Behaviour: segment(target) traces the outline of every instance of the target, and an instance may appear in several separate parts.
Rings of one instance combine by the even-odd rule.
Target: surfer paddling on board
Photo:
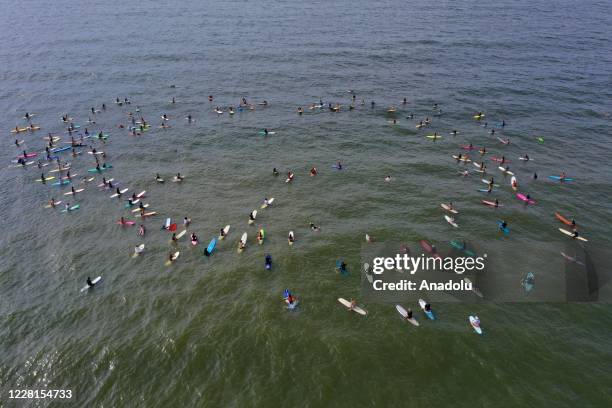
[[[93,287],[94,285],[91,279],[89,278],[91,277],[87,277],[86,283],[89,287]]]
[[[412,309],[410,308],[408,308],[406,312],[407,312],[406,316],[404,318],[405,320],[409,320],[412,319],[413,315]]]

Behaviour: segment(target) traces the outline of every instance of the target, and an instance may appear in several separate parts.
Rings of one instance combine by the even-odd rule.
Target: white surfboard
[[[417,320],[413,317],[414,318],[406,319],[407,315],[408,317],[408,312],[400,305],[396,305],[396,308],[397,310],[403,318],[415,326],[419,326],[419,324]]]
[[[178,251],[173,254],[172,253],[171,261],[169,258],[165,263],[165,265],[168,266],[171,264],[179,257],[180,253]]]
[[[458,224],[455,223],[453,218],[447,215],[444,215],[445,220],[451,225],[456,228],[458,227]]]
[[[288,243],[291,247],[292,246],[295,240],[295,236],[293,231],[289,231],[289,235],[287,236],[292,237],[293,240],[292,240],[288,238]]]
[[[140,207],[138,208],[136,208],[132,210],[132,213],[135,213],[140,211]],[[145,204],[144,203],[143,208],[148,208],[149,206],[149,204]]]
[[[223,231],[224,235],[219,235],[218,239],[221,240],[223,240],[228,233],[230,229],[230,225],[226,225],[223,229]]]
[[[111,194],[110,198],[115,198],[119,196],[120,194],[116,193],[112,195]],[[129,190],[128,188],[125,188],[121,190],[120,191],[121,195],[122,194]]]
[[[97,284],[97,283],[101,281],[101,276],[99,276],[92,280],[92,282],[93,286],[85,285],[80,291],[81,293],[84,292],[90,288],[91,288]]]
[[[345,299],[343,298],[338,298],[338,301],[343,305],[349,309],[359,314],[364,316],[367,315],[367,312],[363,309],[357,306],[356,306],[351,309],[351,303]]]
[[[470,324],[476,333],[480,335],[483,333],[479,323],[479,319],[478,316],[469,316],[469,320]]]
[[[514,173],[508,170],[508,172],[503,166],[499,166],[498,169],[506,174],[513,176],[514,176]]]
[[[252,214],[252,220],[250,217],[248,223],[251,224],[253,224],[255,219],[256,219],[257,215],[257,210],[253,210],[255,211],[252,211],[251,216]]]
[[[366,233],[365,236],[366,243],[367,241],[368,243],[371,242],[371,236],[370,238],[369,234]]]
[[[454,214],[456,214],[459,212],[456,209],[452,208],[447,204],[443,203],[440,203],[441,207],[447,211],[448,211]]]
[[[142,191],[136,195],[136,198],[140,198],[144,197],[144,196],[146,192],[146,190],[144,190]]]
[[[146,244],[140,244],[140,245],[134,248],[134,252],[132,256],[134,258],[138,256],[144,251],[145,245]]]
[[[64,195],[74,195],[75,193],[79,193],[85,190],[83,189],[85,188],[80,188],[82,189],[75,189],[74,194],[72,191],[64,193]]]
[[[240,242],[238,249],[239,254],[241,251],[242,253],[243,247],[242,249],[240,243],[241,245],[246,247],[247,238],[247,234],[248,233],[244,232],[241,237]]]
[[[270,200],[269,198],[267,204],[265,203],[261,205],[261,209],[264,209],[271,205],[272,205],[272,204],[274,200],[274,198],[270,198]]]
[[[176,238],[177,240],[183,237],[187,232],[187,230],[186,229],[182,231],[176,235]]]
[[[170,227],[171,223],[171,218],[167,218],[164,225],[166,230],[167,229]]]
[[[581,236],[576,236],[578,237],[573,236],[573,232],[566,230],[562,228],[558,228],[560,232],[572,238],[577,239],[584,242],[588,242],[588,239],[585,238]]]

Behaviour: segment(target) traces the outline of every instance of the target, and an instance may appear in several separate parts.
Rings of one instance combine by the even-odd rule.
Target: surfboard
[[[139,218],[143,218],[156,215],[158,213],[154,211],[152,212],[148,212],[142,215],[140,214],[135,215],[135,217]]]
[[[456,228],[458,228],[458,224],[455,223],[454,218],[451,217],[447,215],[444,215],[445,220],[451,225]]]
[[[514,173],[508,170],[506,170],[506,168],[502,166],[500,166],[497,168],[505,174],[509,175],[514,176]]]
[[[102,183],[100,184],[98,184],[97,187],[106,187],[106,184]],[[110,178],[112,179],[107,179],[106,181],[107,183],[115,181],[114,180],[114,178]]]
[[[449,243],[451,246],[465,253],[467,256],[474,257],[476,256],[476,253],[464,247],[464,243],[460,241],[456,240],[451,240]]]
[[[532,158],[520,157],[517,159],[524,161],[530,161],[534,160]]]
[[[73,195],[77,193],[79,193],[85,190],[83,189],[85,188],[80,188],[82,189],[75,189],[74,193],[71,191],[64,193],[64,195]]]
[[[481,203],[488,206],[493,207],[495,208],[496,206],[494,201],[482,200],[481,199]],[[503,205],[498,203],[497,207],[502,207]]]
[[[480,326],[479,319],[477,316],[469,316],[469,322],[472,327],[477,334],[482,335],[483,332]]]
[[[215,238],[213,238],[210,242],[206,249],[207,249],[208,254],[211,255],[214,251],[216,247],[217,239]]]
[[[55,176],[49,176],[51,177],[46,177],[44,178],[45,182],[48,181],[55,179]],[[43,179],[39,178],[37,179],[36,180],[36,181],[41,182],[43,181],[41,180]]]
[[[288,242],[289,246],[292,246],[294,244],[295,238],[293,231],[289,231],[289,236],[293,237],[293,241],[288,238]]]
[[[140,245],[134,248],[134,252],[132,255],[133,258],[137,257],[144,251],[145,245],[146,244],[140,244]]]
[[[440,204],[443,209],[450,212],[454,214],[457,214],[458,212],[456,209],[452,208],[447,204],[446,203],[442,203]]]
[[[562,228],[558,228],[560,232],[572,238],[577,239],[584,242],[588,242],[588,239],[585,238],[581,236],[576,236],[578,237],[573,236],[573,232],[566,230]]]
[[[223,240],[228,233],[230,229],[230,225],[226,225],[223,229],[223,231],[224,235],[219,235],[218,239],[221,240]]]
[[[511,142],[510,141],[509,139],[503,139],[499,137],[497,138],[502,144],[507,145]]]
[[[252,211],[251,216],[252,214],[252,218],[253,219],[249,218],[248,224],[254,224],[254,222],[256,218],[257,214],[257,210],[253,210],[255,211]]]
[[[554,176],[550,175],[552,176],[548,176],[549,179],[561,182],[572,182],[575,180],[572,178],[567,178],[569,177],[562,178],[559,176]]]
[[[265,231],[263,228],[259,230],[259,235],[258,233],[257,240],[259,245],[262,245],[265,239]]]
[[[270,198],[269,200],[268,198],[268,202],[267,204],[265,203],[261,205],[261,209],[264,209],[271,205],[272,205],[273,201],[274,203],[274,198]]]
[[[571,226],[572,224],[572,222],[560,214],[561,213],[555,212],[555,215],[558,220],[567,225]]]
[[[129,190],[129,188],[125,188],[121,190],[118,191],[122,194]],[[112,195],[111,194],[110,198],[115,198],[120,196],[120,194],[116,193]]]
[[[140,207],[138,208],[136,208],[130,211],[133,213],[136,213],[140,211]],[[149,204],[145,204],[144,203],[143,208],[148,208],[149,206]]]
[[[535,200],[534,200],[530,198],[528,200],[527,196],[521,193],[517,193],[516,196],[519,199],[529,204],[534,204],[536,203]]]
[[[435,316],[431,310],[427,311],[425,308],[425,307],[427,303],[424,299],[419,299],[418,302],[421,308],[426,315],[430,320],[435,320]]]
[[[238,248],[238,253],[241,253],[244,249],[240,247],[240,244],[244,245],[246,249],[247,235],[247,234],[248,233],[244,232],[240,240],[240,242]]]
[[[143,198],[145,196],[146,190],[144,190],[142,191],[136,195],[136,198]]]
[[[351,303],[343,298],[338,298],[338,301],[347,308],[359,314],[364,316],[367,315],[367,312],[363,309],[357,306],[356,306],[351,309]]]
[[[482,179],[481,181],[485,184],[489,185],[490,184],[490,180]],[[493,184],[494,187],[499,187],[499,184]]]
[[[516,177],[514,176],[513,175],[510,181],[511,188],[515,191],[517,190],[518,183]]]
[[[499,220],[498,219],[497,223],[499,227],[500,230],[506,235],[508,235],[510,231],[510,229],[506,226],[507,227],[502,227],[503,223],[503,221]]]
[[[442,137],[443,136],[435,135],[428,135],[425,137],[433,140],[441,139]]]
[[[165,225],[165,228],[166,230],[169,229],[169,228],[171,224],[171,218],[167,218],[164,225]]]
[[[183,237],[187,232],[186,228],[185,230],[182,231],[177,234],[176,237],[177,240]]]
[[[419,324],[417,320],[413,317],[409,319],[406,319],[407,315],[408,317],[408,313],[400,304],[396,305],[396,309],[403,318],[415,326],[419,326]]]
[[[48,208],[53,208],[54,206],[51,205],[51,204],[47,204],[43,207]],[[62,203],[61,199],[60,201],[56,201],[55,203],[55,207],[57,207],[58,205]]]
[[[68,208],[70,209],[65,209],[60,212],[64,213],[69,212],[76,210],[80,208],[80,204],[76,204],[71,207]]]
[[[93,287],[102,280],[100,275],[92,280],[92,286],[86,285],[79,291],[82,293]]]
[[[169,258],[165,263],[165,265],[168,266],[170,265],[179,257],[180,253],[179,251],[178,251],[173,254],[172,253],[171,261]]]

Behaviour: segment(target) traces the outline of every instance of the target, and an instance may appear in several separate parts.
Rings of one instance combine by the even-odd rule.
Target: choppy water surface
[[[35,182],[37,169],[0,169],[0,207],[3,230],[0,240],[0,383],[5,404],[8,388],[70,388],[75,406],[401,406],[610,406],[612,310],[606,305],[478,305],[436,304],[439,321],[413,328],[402,322],[391,304],[367,304],[368,318],[346,313],[335,298],[359,297],[361,244],[366,231],[381,241],[416,243],[424,237],[442,246],[450,239],[497,239],[495,220],[502,215],[512,226],[511,240],[562,241],[554,211],[574,215],[591,241],[604,247],[609,241],[610,214],[611,10],[610,2],[415,2],[328,2],[125,2],[3,1],[0,49],[0,127],[5,134],[1,159],[6,164],[17,154],[10,131],[28,110],[44,130],[23,136],[28,150],[43,150],[42,132],[64,133],[59,117],[66,112],[85,128],[90,106],[108,105],[89,130],[105,129],[112,136],[104,149],[114,167],[109,174],[134,190],[148,190],[146,201],[161,215],[146,222],[148,232],[144,242],[133,228],[120,228],[114,221],[129,214],[120,202],[90,186],[76,199],[81,210],[68,215],[42,208],[47,199],[61,190]],[[480,177],[461,178],[450,155],[469,142],[510,158],[521,184],[539,203],[528,210],[511,196],[507,178],[493,171],[501,187],[496,197],[507,204],[499,216],[481,205]],[[185,242],[178,244],[182,255],[171,268],[162,264],[170,249],[168,233],[158,230],[165,217],[194,219],[191,229],[207,243],[223,225],[232,224],[231,233],[209,260]],[[256,222],[268,231],[264,247],[257,247],[246,218],[265,196],[277,198],[274,207],[261,211]],[[117,127],[137,105],[154,127],[139,138]],[[213,106],[237,105],[241,97],[271,102],[267,108],[216,116]],[[509,125],[497,134],[512,141],[504,147],[470,116],[483,110],[490,125],[504,119]],[[438,203],[452,200],[461,210],[457,231],[443,221]],[[343,112],[309,111],[299,117],[294,109],[319,101],[343,103]],[[427,130],[417,130],[407,114],[431,118],[433,102],[444,111]],[[298,311],[288,314],[279,298],[287,286],[302,300]],[[87,276],[103,275],[103,283],[85,295],[78,292]],[[577,183],[558,186],[544,179],[565,170]],[[354,273],[343,279],[332,271],[337,258],[344,258]],[[477,312],[487,335],[476,336],[465,319]],[[83,174],[94,161],[86,154],[73,160],[75,173]],[[270,175],[273,167],[297,173],[291,185]],[[238,256],[235,243],[243,231],[250,231],[251,246]],[[155,183],[155,172],[168,179],[179,171],[187,177],[184,183]],[[393,126],[385,108],[405,98]],[[129,254],[140,241],[146,244],[146,255],[133,260]],[[170,115],[172,129],[156,129],[162,113]],[[273,272],[263,271],[264,253],[274,256]],[[348,112],[349,90],[356,91],[357,109]],[[294,230],[298,241],[291,249],[286,244],[286,232]],[[134,101],[127,108],[114,105],[116,96]],[[265,126],[278,133],[264,138],[256,133]],[[507,254],[522,275],[521,257]],[[444,136],[434,143],[424,137],[434,131]],[[526,164],[515,159],[526,152],[535,160]],[[331,168],[338,159],[347,166],[341,173]],[[49,401],[22,401],[29,406],[47,406]],[[309,232],[309,221],[322,227],[319,234]],[[307,177],[311,166],[319,167],[319,177]],[[189,125],[183,118],[190,113],[197,121]],[[540,175],[539,182],[529,182],[534,171]]]

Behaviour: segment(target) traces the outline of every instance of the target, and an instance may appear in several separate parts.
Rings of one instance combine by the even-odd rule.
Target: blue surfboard
[[[213,238],[210,242],[206,249],[209,255],[211,255],[213,252],[216,246],[217,240],[216,238]]]

